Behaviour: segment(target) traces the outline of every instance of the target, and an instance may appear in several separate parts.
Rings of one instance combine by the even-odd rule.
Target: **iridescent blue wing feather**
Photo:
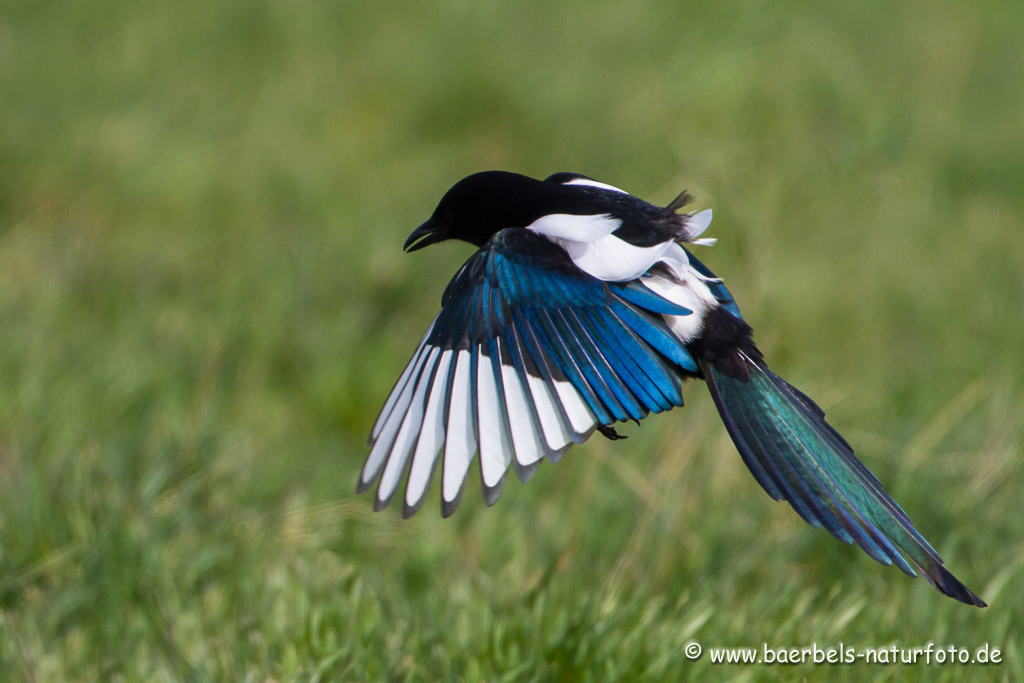
[[[378,482],[376,507],[384,507],[406,478],[405,513],[412,514],[421,504],[437,461],[443,462],[442,511],[450,515],[459,501],[470,462],[477,453],[487,502],[495,501],[510,464],[525,481],[543,458],[556,459],[572,444],[587,439],[596,427],[644,417],[682,405],[681,377],[699,373],[696,361],[665,323],[661,315],[689,316],[690,310],[665,299],[638,281],[617,283],[599,280],[578,269],[559,246],[529,231],[515,228],[500,231],[462,266],[445,291],[440,312],[385,405],[371,435],[371,452],[360,478],[360,491]]]

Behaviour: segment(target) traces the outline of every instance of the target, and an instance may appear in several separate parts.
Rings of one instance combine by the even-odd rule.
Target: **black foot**
[[[597,428],[598,432],[608,439],[614,441],[626,439],[626,436],[618,434],[613,427],[603,425],[599,425]]]

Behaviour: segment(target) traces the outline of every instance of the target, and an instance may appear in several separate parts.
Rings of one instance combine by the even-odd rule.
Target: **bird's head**
[[[404,246],[405,251],[411,252],[432,244],[451,239],[466,241],[478,247],[484,245],[497,231],[511,227],[524,227],[542,215],[552,199],[553,185],[518,174],[504,171],[486,171],[471,175],[461,180],[448,190],[429,219],[417,228],[409,237]]]

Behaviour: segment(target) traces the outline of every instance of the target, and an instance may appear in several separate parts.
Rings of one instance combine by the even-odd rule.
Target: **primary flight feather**
[[[405,482],[404,513],[408,517],[420,508],[440,462],[442,514],[448,516],[458,507],[472,460],[478,455],[486,503],[494,504],[510,466],[525,483],[544,459],[556,461],[571,445],[585,441],[595,432],[618,439],[612,425],[683,405],[682,380],[703,379],[745,464],[770,497],[787,500],[805,521],[859,547],[884,565],[894,564],[910,576],[922,575],[941,592],[969,605],[986,604],[942,566],[942,560],[809,398],[769,370],[728,289],[684,245],[711,245],[714,240],[701,237],[711,222],[711,211],[682,213],[690,197],[684,193],[666,207],[655,206],[617,188],[576,173],[557,173],[542,181],[510,172],[488,171],[465,177],[445,194],[430,219],[412,233],[404,246],[407,252],[453,238],[478,247],[453,278],[442,296],[442,307],[386,401],[370,435],[371,450],[359,479],[360,493],[377,483],[375,509],[384,508]]]

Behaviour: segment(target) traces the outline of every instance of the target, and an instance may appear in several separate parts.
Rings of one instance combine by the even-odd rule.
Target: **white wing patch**
[[[449,504],[459,498],[469,467],[477,448],[474,400],[475,393],[471,373],[471,357],[468,350],[459,350],[456,369],[449,399],[449,414],[447,436],[445,447],[442,488],[442,499]]]
[[[583,242],[591,242],[610,235],[613,231],[621,227],[621,220],[606,214],[585,215],[565,214],[549,214],[537,219],[525,228],[549,238],[562,239]]]
[[[378,492],[378,499],[383,502],[389,500],[398,486],[408,456],[418,437],[423,416],[426,392],[432,381],[439,349],[431,347],[422,364],[422,368],[416,381],[416,386],[392,448],[383,472]],[[397,412],[390,419],[397,422]]]
[[[478,358],[477,377],[477,387],[480,455],[481,463],[481,473],[484,485],[488,488],[494,488],[500,483],[512,459],[512,447],[504,422],[505,417],[503,394],[499,394],[501,388],[496,381],[494,363],[480,351]]]
[[[385,404],[371,439],[371,451],[360,477],[360,491],[368,487],[379,477],[375,508],[382,509],[401,485],[403,476],[408,472],[404,501],[406,514],[416,511],[422,503],[439,460],[443,460],[441,489],[444,514],[450,514],[461,496],[472,460],[479,454],[481,475],[488,503],[494,501],[511,463],[516,462],[520,477],[527,477],[544,457],[556,461],[569,446],[590,436],[597,421],[574,386],[568,381],[553,378],[547,356],[540,357],[541,369],[533,368],[534,376],[515,363],[505,343],[499,346],[499,354],[489,354],[486,345],[477,346],[474,353],[469,350],[443,350],[427,343],[425,337]],[[536,360],[531,356],[526,362],[532,369]]]
[[[411,464],[405,502],[410,507],[417,505],[427,491],[437,458],[445,442],[446,430],[445,418],[449,380],[454,369],[453,359],[457,353],[450,350],[442,353],[438,361],[436,372],[425,411],[421,430]]]
[[[405,385],[417,364],[419,357],[424,352],[424,343],[434,329],[434,324],[432,323],[421,340],[413,357],[406,367],[388,398],[374,426],[371,436],[371,441],[377,439],[384,425],[386,419],[390,414],[394,405],[401,393],[399,389]]]
[[[603,238],[587,242],[559,239],[553,240],[565,249],[576,266],[585,272],[601,280],[617,282],[634,280],[651,268],[675,243],[671,241],[649,247],[637,247],[610,234]]]
[[[624,194],[628,194],[627,192],[611,185],[590,179],[579,177],[563,183],[566,185],[578,185],[589,186],[597,188],[616,192]]]
[[[504,387],[506,412],[510,433],[514,447],[516,460],[520,466],[529,466],[539,461],[544,456],[544,445],[543,434],[533,413],[529,398],[523,386],[516,368],[512,364],[512,359],[503,348],[500,367],[502,382]]]
[[[374,429],[375,434],[371,439],[372,448],[360,477],[360,486],[367,486],[376,478],[390,453],[399,429],[412,400],[414,387],[428,353],[426,345],[421,345],[390,395],[378,420],[378,427]]]
[[[608,215],[549,214],[536,220],[526,228],[542,235],[563,248],[577,267],[596,278],[606,281],[621,282],[638,278],[660,261],[681,266],[688,263],[684,250],[673,239],[648,247],[638,247],[611,234],[621,226],[621,220]],[[681,239],[689,243],[709,246],[717,241],[711,238],[699,238],[709,228],[713,215],[709,208],[686,218],[686,234]],[[596,182],[577,179],[565,184],[585,184],[592,185]]]
[[[621,226],[621,220],[605,215],[550,214],[539,218],[526,228],[544,236],[564,249],[578,268],[599,279],[609,281],[624,281],[637,278],[655,264],[674,243],[670,241],[650,247],[637,247],[611,234]]]

